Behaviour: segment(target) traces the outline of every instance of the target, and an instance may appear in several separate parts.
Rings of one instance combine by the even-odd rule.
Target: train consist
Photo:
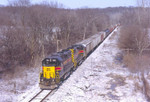
[[[70,47],[59,52],[58,52],[46,57],[42,62],[42,68],[40,74],[40,80],[39,85],[41,89],[53,89],[59,86],[60,82],[61,82],[67,78],[75,69],[76,71],[77,66],[81,64],[94,49],[110,34],[117,26],[116,26],[109,29],[107,29],[92,36],[91,37],[73,45]]]

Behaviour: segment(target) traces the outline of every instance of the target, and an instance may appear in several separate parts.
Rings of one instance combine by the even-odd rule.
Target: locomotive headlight
[[[51,60],[55,62],[56,62],[56,59]]]
[[[51,61],[51,59],[46,59],[47,62]]]

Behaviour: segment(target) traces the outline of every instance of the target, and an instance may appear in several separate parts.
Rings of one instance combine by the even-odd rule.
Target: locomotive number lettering
[[[47,68],[47,71],[51,71],[50,68]]]

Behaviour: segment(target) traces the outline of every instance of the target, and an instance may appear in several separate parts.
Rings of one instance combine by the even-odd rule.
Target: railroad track
[[[57,89],[52,89],[54,90],[42,90],[38,92],[35,96],[31,98],[28,102],[43,102],[48,96],[53,94],[56,90],[57,92]]]

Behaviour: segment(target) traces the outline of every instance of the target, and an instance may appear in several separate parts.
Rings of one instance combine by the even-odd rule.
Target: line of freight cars
[[[39,85],[41,89],[53,89],[59,86],[60,82],[61,82],[67,78],[75,69],[76,71],[77,66],[81,64],[90,53],[106,38],[117,26],[107,29],[92,36],[91,37],[80,42],[75,44],[68,48],[56,53],[54,53],[46,57],[42,62],[42,66],[40,74],[40,80]]]

